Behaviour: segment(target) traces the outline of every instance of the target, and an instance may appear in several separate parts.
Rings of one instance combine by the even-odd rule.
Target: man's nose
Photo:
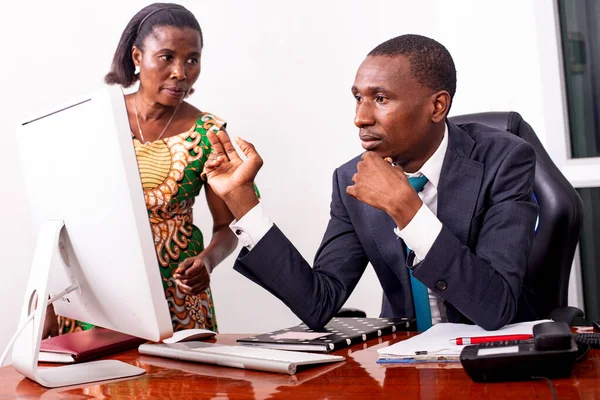
[[[358,104],[357,103],[355,116],[354,121],[355,125],[360,128],[366,126],[370,126],[374,125],[374,119],[371,105],[364,103]]]

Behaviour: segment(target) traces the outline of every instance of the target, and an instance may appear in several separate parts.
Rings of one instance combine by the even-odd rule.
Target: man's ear
[[[451,97],[447,91],[443,90],[435,93],[431,96],[433,107],[432,117],[432,122],[437,123],[444,121],[449,111],[451,103]]]
[[[135,66],[140,66],[141,64],[142,54],[141,50],[134,45],[133,47],[132,45],[132,58]]]

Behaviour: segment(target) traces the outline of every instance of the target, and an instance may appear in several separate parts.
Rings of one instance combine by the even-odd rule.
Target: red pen
[[[454,339],[450,339],[450,344],[455,345],[465,345],[485,343],[494,342],[514,340],[527,340],[533,338],[533,335],[529,334],[516,334],[512,335],[487,336],[471,337],[462,337]]]

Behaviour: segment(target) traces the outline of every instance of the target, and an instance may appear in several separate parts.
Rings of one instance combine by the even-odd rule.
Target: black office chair
[[[540,208],[538,228],[534,238],[525,278],[526,286],[532,289],[526,295],[540,318],[551,318],[572,324],[574,319],[583,316],[581,310],[567,306],[569,277],[575,249],[579,238],[583,212],[583,207],[581,199],[576,191],[552,161],[529,124],[517,112],[487,112],[463,115],[448,118],[453,124],[460,125],[471,123],[480,123],[512,133],[520,137],[532,145],[536,152],[536,168],[534,186],[534,194]],[[364,312],[354,309],[342,309],[337,316],[362,316]]]

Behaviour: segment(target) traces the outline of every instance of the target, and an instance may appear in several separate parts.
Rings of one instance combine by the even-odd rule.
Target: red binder
[[[103,328],[96,328],[53,337],[41,341],[39,358],[39,362],[67,363],[74,363],[83,362],[133,348],[137,347],[146,342],[146,340],[133,336]]]

